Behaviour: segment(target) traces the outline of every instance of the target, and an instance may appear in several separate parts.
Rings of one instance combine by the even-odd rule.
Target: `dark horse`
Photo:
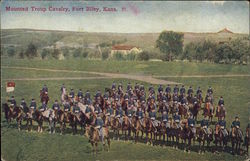
[[[213,139],[213,130],[209,128],[209,130],[212,132],[209,134],[208,135],[202,127],[197,127],[196,129],[197,139],[198,143],[199,141],[199,154],[204,152],[204,154],[206,150],[205,147],[205,142],[207,142],[207,148],[209,149],[210,147],[210,143]]]
[[[40,95],[41,103],[45,102],[46,106],[48,102],[49,101],[49,97],[47,93],[46,93],[41,90],[40,91]]]
[[[240,147],[242,140],[242,132],[239,128],[233,127],[230,136],[231,134],[232,149],[232,153],[234,156],[235,152],[236,154],[240,154]]]
[[[192,139],[194,139],[194,134],[191,128],[186,124],[186,126],[185,124],[181,132],[181,137],[184,142],[184,151],[185,153],[187,149],[188,153],[190,153],[191,143],[192,143]],[[187,143],[185,142],[188,141]]]
[[[217,150],[217,144],[219,143],[221,147],[222,145],[222,148],[223,152],[226,146],[227,146],[228,138],[229,138],[227,134],[227,136],[224,135],[220,126],[218,125],[216,125],[215,130],[214,136],[215,140],[214,140],[216,147]],[[228,133],[228,130],[227,131]]]
[[[8,124],[9,123],[11,122],[11,119],[16,119],[17,124],[19,132],[21,129],[21,124],[23,115],[21,114],[23,114],[22,110],[19,106],[15,106],[14,108],[9,107],[7,103],[3,103],[3,109],[5,114],[5,118]]]

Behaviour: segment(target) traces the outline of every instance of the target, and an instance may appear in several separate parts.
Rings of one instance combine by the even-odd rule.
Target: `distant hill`
[[[226,28],[225,28],[221,30],[217,33],[227,33],[232,34],[234,33]]]
[[[95,48],[95,46],[101,43],[112,43],[112,41],[121,42],[125,45],[131,45],[139,47],[145,50],[154,50],[155,45],[155,41],[156,41],[160,33],[97,33],[65,31],[45,30],[23,29],[2,29],[1,38],[1,43],[4,47],[12,45],[18,47],[22,47],[26,48],[29,43],[32,42],[40,48],[49,47],[54,45],[58,45],[61,47],[67,46],[68,47],[78,47],[83,46],[91,48]],[[238,38],[244,38],[244,37],[248,38],[249,34],[243,34],[233,33],[227,29],[223,29],[217,33],[198,33],[184,32],[184,45],[185,45],[191,42],[198,42],[206,40],[210,40],[216,42],[226,41],[231,40]],[[223,33],[231,33],[229,34],[221,34]]]

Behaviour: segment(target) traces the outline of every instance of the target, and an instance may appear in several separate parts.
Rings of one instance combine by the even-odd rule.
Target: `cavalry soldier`
[[[170,121],[168,117],[168,114],[166,110],[164,110],[162,114],[162,122],[165,124],[166,128],[170,128]]]
[[[226,129],[226,122],[223,116],[220,121],[219,119],[218,125],[220,126],[220,131],[221,129],[224,136],[228,136],[228,133]]]
[[[73,106],[73,113],[75,114],[79,114],[80,113],[80,109],[77,105],[76,102]],[[86,109],[87,111],[87,108]]]
[[[89,105],[86,105],[85,114],[90,114],[92,111]]]
[[[204,130],[206,134],[211,134],[211,132],[208,128],[209,124],[209,121],[207,116],[205,116],[203,120],[201,122],[201,126]]]
[[[141,84],[140,87],[140,91],[144,91],[145,89],[143,84]]]
[[[120,106],[117,106],[116,112],[116,116],[115,116],[119,121],[121,125],[123,122],[123,113],[122,106],[118,105]]]
[[[190,112],[188,120],[188,125],[191,129],[194,135],[196,134],[195,121],[193,118],[192,114]]]
[[[111,88],[112,90],[116,90],[116,84],[117,83],[113,82]]]
[[[73,101],[75,94],[74,95],[74,91],[71,87],[71,90],[69,94],[69,96],[72,100]]]
[[[179,89],[178,85],[175,85],[173,92],[177,94],[178,96]]]
[[[47,110],[47,106],[45,102],[43,102],[42,105],[39,110],[42,112],[46,111]]]
[[[224,106],[224,100],[222,96],[221,96],[218,102],[218,106],[221,106],[223,104]]]
[[[179,102],[179,98],[177,93],[174,93],[173,96],[173,101],[175,102]]]
[[[121,83],[119,83],[118,88],[118,94],[122,94],[123,92],[123,87]]]
[[[199,86],[196,92],[197,96],[201,94],[202,94],[202,90],[200,88],[200,86]]]
[[[46,84],[45,84],[42,89],[42,91],[43,93],[48,92],[48,88],[47,88]]]
[[[213,89],[211,87],[210,85],[207,91],[208,94],[211,95],[213,94]]]
[[[182,85],[182,87],[180,89],[180,94],[183,95],[184,95],[186,90],[185,89],[184,85]]]
[[[29,107],[30,107],[31,110],[36,110],[36,105],[37,107],[35,99],[33,97],[32,100]]]
[[[153,89],[154,91],[154,88],[152,84],[151,83],[148,90],[150,93]]]
[[[156,119],[156,109],[152,108],[149,113],[149,118],[151,119],[152,123],[156,130],[155,132],[157,132],[157,128],[156,128],[158,125],[159,121],[157,120]]]
[[[181,104],[184,105],[187,103],[187,98],[184,96],[186,95],[184,95],[181,101]]]
[[[20,106],[26,115],[29,111],[28,106],[27,105],[24,99],[25,98],[22,98]]]
[[[64,84],[62,84],[60,91],[61,89],[61,93],[63,93],[64,90],[65,92],[66,88]]]
[[[95,114],[102,113],[101,106],[100,108],[99,104],[95,104],[94,108],[94,112],[97,113]]]
[[[171,88],[169,84],[168,84],[165,90],[165,92],[168,93],[166,94],[171,93]]]
[[[55,111],[60,109],[60,104],[59,106],[58,100],[55,100],[54,104],[52,105],[52,109]]]
[[[231,128],[235,127],[237,129],[241,128],[240,127],[240,121],[238,116],[236,116],[234,121],[232,123]]]
[[[158,93],[164,92],[162,91],[164,90],[162,85],[160,85],[158,89]]]
[[[136,81],[136,83],[134,87],[135,91],[138,91],[139,89],[139,85]]]
[[[163,101],[163,105],[162,110],[167,112],[168,114],[169,110],[169,104],[167,103],[167,99],[164,95],[162,101]]]
[[[188,96],[192,96],[190,95],[194,93],[193,92],[192,86],[190,86],[187,93],[188,93]]]
[[[91,98],[90,93],[88,89],[85,94],[85,99],[89,98],[90,99],[91,99],[90,96]]]
[[[82,99],[83,97],[83,93],[81,89],[79,89],[78,94],[79,95],[77,95],[79,99]]]
[[[70,105],[68,101],[66,101],[64,105],[64,111],[66,112],[70,111]]]
[[[16,101],[14,97],[15,96],[11,96],[11,99],[7,101],[10,102],[10,107],[14,108],[15,106],[16,108]]]
[[[173,115],[173,119],[176,124],[177,128],[181,128],[180,122],[181,118],[181,116],[177,113],[179,112],[175,112],[174,117]]]
[[[101,116],[100,112],[97,116],[97,118],[95,124],[95,128],[99,131],[99,135],[101,138],[102,143],[104,144],[104,140],[103,129],[102,130],[104,122],[103,121],[101,117]]]
[[[130,82],[127,84],[127,91],[130,91],[132,88],[132,86]]]
[[[144,116],[144,114],[141,108],[138,108],[138,112],[137,110],[136,115],[140,122],[142,124]]]

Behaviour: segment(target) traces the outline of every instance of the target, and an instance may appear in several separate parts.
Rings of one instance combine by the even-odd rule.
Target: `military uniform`
[[[188,90],[188,95],[191,95],[193,92],[193,90],[191,86]]]
[[[168,85],[165,90],[166,93],[171,93],[171,87]]]
[[[14,108],[15,106],[16,108],[16,101],[13,96],[10,100],[7,101],[10,102],[10,106]]]
[[[218,100],[218,104],[220,107],[223,103],[224,106],[224,102],[223,98],[220,98],[219,102]]]
[[[72,100],[75,96],[75,93],[74,92],[72,88],[69,94],[69,96]]]
[[[176,93],[180,92],[179,91],[179,89],[177,85],[174,87],[174,88],[173,92]]]
[[[210,134],[210,131],[208,130],[209,122],[207,119],[203,119],[201,122],[201,126],[205,131],[207,134]]]
[[[31,108],[29,109],[36,110],[37,105],[36,104],[35,100],[32,100],[29,107]]]
[[[21,102],[20,106],[24,112],[25,114],[29,112],[28,106],[27,105],[25,101],[24,102],[24,98]]]
[[[118,118],[121,125],[123,121],[123,111],[121,106],[117,108],[116,113],[116,118]]]
[[[185,90],[186,91],[184,86],[183,85],[180,89],[180,93],[181,95],[185,94]]]
[[[44,85],[42,89],[42,90],[44,93],[49,91],[48,90],[48,89],[46,85]]]
[[[99,105],[100,104],[96,104],[94,108],[94,112],[98,114],[101,113],[102,113],[102,111]]]
[[[173,119],[177,126],[177,128],[181,128],[180,122],[181,118],[179,114],[178,116],[178,113],[175,113],[175,116],[174,114]]]
[[[221,130],[222,130],[223,135],[226,136],[228,135],[228,133],[226,129],[226,121],[224,120],[219,120],[218,125],[219,125]]]
[[[73,107],[73,113],[75,114],[79,114],[80,112],[80,108],[75,104]],[[86,109],[87,111],[87,108]]]
[[[78,98],[83,98],[83,94],[81,90],[80,89],[77,95]]]
[[[43,112],[47,110],[47,105],[44,103],[43,103],[40,109],[41,112]]]
[[[97,120],[96,118],[95,126],[99,131],[99,135],[101,138],[102,143],[104,143],[103,127],[103,125],[104,123],[102,119],[98,114]]]
[[[88,106],[86,106],[85,113],[87,114],[91,112],[91,108]]]
[[[66,102],[64,105],[64,111],[66,112],[70,111],[70,106],[69,102]]]
[[[60,110],[60,106],[58,102],[56,102],[52,105],[52,109],[55,110]]]
[[[191,129],[194,134],[196,134],[195,121],[193,118],[189,117],[188,120],[188,125]]]

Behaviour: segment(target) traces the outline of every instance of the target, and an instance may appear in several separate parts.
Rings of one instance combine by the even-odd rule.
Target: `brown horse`
[[[165,140],[167,132],[166,124],[162,121],[160,124],[158,131],[159,139],[160,141],[162,136],[163,138],[163,143],[165,143]]]
[[[187,116],[187,114],[188,110],[187,105],[180,104],[178,107],[179,111],[178,109],[179,112],[178,113],[181,117],[182,118],[186,118]]]
[[[122,124],[121,124],[119,119],[118,118],[114,118],[112,122],[111,122],[114,135],[113,136],[113,141],[115,138],[116,137],[119,142],[120,137],[119,139],[119,132],[122,128]]]
[[[90,126],[86,126],[86,128],[85,135],[89,138],[89,142],[91,143],[93,151],[93,153],[97,154],[98,142],[102,141],[100,137],[100,133],[98,129],[97,130],[94,126],[88,125]],[[109,152],[110,148],[110,138],[109,131],[107,127],[102,127],[102,130],[101,128],[103,135],[103,151],[105,148],[105,144],[106,146],[105,140],[107,141],[108,147],[107,149]]]
[[[4,114],[5,114],[5,118],[8,124],[10,123],[13,116],[13,108],[9,107],[7,103],[3,103],[2,105]]]
[[[187,149],[188,153],[190,153],[191,144],[192,142],[192,138],[195,142],[195,139],[194,134],[191,128],[187,126],[189,125],[185,124],[183,127],[183,129],[181,131],[181,138],[183,142],[184,140],[184,151],[185,153]]]
[[[236,154],[240,154],[240,148],[242,140],[242,133],[241,129],[234,127],[233,126],[231,133],[231,137],[230,135],[231,139],[232,149],[232,153],[234,156],[235,152]]]
[[[172,148],[178,149],[180,134],[181,136],[181,127],[177,127],[177,123],[175,122],[173,121],[175,120],[171,120],[170,127],[171,125],[170,131],[170,135],[172,140],[171,141],[171,145],[174,147]]]
[[[244,144],[246,147],[247,156],[249,153],[248,154],[249,149],[248,151],[249,148],[250,140],[249,134],[250,136],[250,129],[248,126],[246,129],[246,134],[244,142]]]
[[[222,117],[226,118],[225,117],[226,112],[224,108],[220,106],[217,106],[215,117],[217,117],[219,122],[219,119],[220,121]]]
[[[131,124],[132,130],[134,133],[134,139],[136,144],[138,141],[140,130],[142,133],[141,138],[142,140],[144,128],[143,125],[143,123],[141,123],[138,117],[134,116],[132,118]]]
[[[154,138],[156,138],[156,130],[158,130],[154,127],[152,122],[150,118],[149,117],[145,117],[144,120],[143,125],[145,128],[144,127],[144,131],[146,134],[146,140],[147,144],[151,144],[153,147],[153,135],[154,133]],[[150,140],[149,137],[149,133],[150,135]]]
[[[205,148],[205,142],[207,142],[207,146],[208,150],[210,148],[210,144],[213,139],[213,131],[210,127],[209,129],[211,132],[211,134],[207,134],[203,128],[201,127],[197,127],[196,129],[197,139],[198,143],[199,141],[199,154],[201,153],[205,153],[206,149]]]
[[[131,125],[129,124],[131,124],[128,117],[126,116],[123,117],[122,130],[122,135],[124,132],[125,136],[125,141],[128,140],[129,140],[129,138],[131,135]]]
[[[203,113],[204,116],[208,116],[211,122],[212,122],[214,111],[213,105],[209,102],[206,102],[205,105]]]
[[[193,120],[194,118],[196,122],[197,121],[197,117],[200,109],[201,109],[201,107],[199,103],[195,103],[194,105],[189,106],[190,108],[189,107],[191,114],[192,112]]]
[[[215,140],[214,139],[215,145],[216,147],[215,147],[217,151],[217,145],[219,142],[220,148],[222,145],[222,149],[224,152],[224,150],[227,145],[228,140],[228,136],[224,136],[224,135],[220,126],[218,125],[216,125],[215,128],[214,138]],[[228,133],[228,130],[227,131]]]
[[[48,102],[49,101],[49,97],[47,93],[46,93],[41,90],[40,91],[40,95],[41,103],[45,102],[46,106]]]

